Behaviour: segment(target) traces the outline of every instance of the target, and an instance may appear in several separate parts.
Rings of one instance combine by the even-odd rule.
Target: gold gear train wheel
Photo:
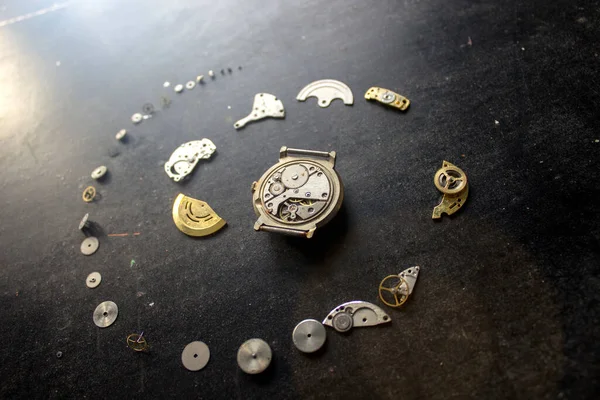
[[[398,275],[389,275],[382,280],[379,286],[379,290],[378,291],[380,300],[385,304],[391,307],[397,308],[404,304],[408,298],[408,294],[404,294],[400,292],[401,285],[405,285],[406,290],[408,291],[408,284],[405,279],[404,279]],[[391,294],[394,300],[394,304],[390,302],[385,299],[384,292],[392,293]],[[386,286],[384,284],[392,279],[398,281],[398,283],[395,283],[392,287]]]
[[[140,352],[146,350],[148,347],[148,343],[146,342],[146,338],[139,334],[130,334],[126,339],[128,347],[129,347],[135,351]]]
[[[467,176],[461,169],[455,166],[444,163],[443,167],[437,171],[434,177],[434,184],[439,191],[446,194],[456,194],[461,192],[467,185]]]

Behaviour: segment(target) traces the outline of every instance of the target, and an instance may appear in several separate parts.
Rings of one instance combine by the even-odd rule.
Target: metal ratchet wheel
[[[334,168],[336,155],[334,151],[328,152],[294,149],[281,147],[279,162],[267,170],[260,179],[252,184],[253,200],[253,206],[258,218],[253,229],[311,238],[317,228],[321,227],[334,217],[339,210],[343,200],[343,187],[340,177]]]

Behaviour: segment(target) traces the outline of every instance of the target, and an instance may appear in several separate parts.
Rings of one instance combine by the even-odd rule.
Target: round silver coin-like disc
[[[339,332],[346,332],[351,329],[353,325],[353,321],[352,317],[349,313],[345,312],[341,312],[336,315],[335,316],[332,321],[332,324],[335,330]]]
[[[312,353],[320,349],[324,344],[326,340],[326,331],[321,322],[313,319],[307,319],[300,322],[295,328],[292,335],[294,345],[301,351],[307,353]]]
[[[79,226],[79,230],[82,230],[86,225],[88,221],[89,217],[89,213],[86,213],[80,222]]]
[[[199,341],[195,341],[188,344],[184,349],[182,353],[182,363],[187,370],[193,371],[197,371],[203,369],[207,364],[209,360],[210,356],[210,351],[208,347],[204,342]]]
[[[257,374],[262,372],[267,369],[270,364],[272,357],[271,347],[264,341],[258,338],[254,338],[248,340],[241,345],[238,351],[237,358],[238,365],[245,373],[252,374]]]
[[[118,307],[114,302],[110,301],[106,301],[99,304],[94,311],[93,316],[94,323],[100,328],[104,328],[109,326],[113,324],[116,319],[118,315]]]
[[[101,274],[97,272],[91,272],[86,279],[86,284],[88,288],[95,288],[100,284],[101,280]]]
[[[101,166],[94,169],[94,170],[91,175],[92,178],[95,179],[99,179],[103,177],[106,173],[107,171],[107,167],[105,166]]]
[[[83,241],[80,248],[81,252],[85,255],[90,255],[94,254],[97,250],[99,246],[99,242],[97,238],[92,236],[90,236],[83,240]]]

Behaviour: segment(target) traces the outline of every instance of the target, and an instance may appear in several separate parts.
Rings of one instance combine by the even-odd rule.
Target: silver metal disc
[[[332,321],[332,324],[335,330],[339,332],[346,332],[350,330],[353,326],[353,318],[348,312],[343,312],[336,315],[335,316]]]
[[[115,137],[117,140],[121,140],[125,137],[127,133],[126,129],[121,129],[115,136]]]
[[[264,341],[257,338],[246,340],[240,347],[237,354],[237,361],[239,366],[245,373],[252,374],[257,374],[262,372],[267,369],[270,364],[272,357],[271,347]]]
[[[99,242],[97,238],[92,236],[90,236],[83,240],[80,247],[81,251],[84,255],[90,255],[94,254],[97,250],[99,246]]]
[[[320,349],[324,344],[326,340],[326,331],[321,322],[313,319],[307,319],[300,322],[295,328],[292,335],[294,345],[301,351],[307,353],[312,353]]]
[[[82,230],[86,225],[88,221],[89,217],[89,213],[86,213],[80,222],[79,226],[79,230]]]
[[[86,284],[88,288],[94,288],[98,286],[100,284],[101,280],[101,274],[97,272],[91,272],[86,279]]]
[[[190,90],[194,89],[195,85],[196,87],[196,82],[192,81],[188,81],[185,86],[186,88],[186,89]]]
[[[203,369],[207,364],[209,360],[210,356],[210,351],[208,347],[204,342],[199,341],[195,341],[188,344],[184,349],[182,353],[182,363],[187,370],[193,371],[197,371]]]
[[[97,168],[92,172],[91,177],[94,179],[98,179],[102,177],[106,174],[107,170],[107,167],[105,166],[101,166]]]
[[[384,103],[389,104],[395,101],[396,97],[396,96],[394,93],[387,91],[380,96],[380,100]]]
[[[184,87],[182,84],[179,84],[175,86],[174,89],[175,92],[180,93],[183,91]]]
[[[134,124],[136,124],[142,121],[143,117],[141,113],[136,113],[132,115],[131,119]]]
[[[98,327],[103,328],[107,327],[113,324],[116,319],[118,315],[118,307],[114,302],[110,301],[106,301],[99,304],[96,308],[93,314],[93,318],[94,322]]]

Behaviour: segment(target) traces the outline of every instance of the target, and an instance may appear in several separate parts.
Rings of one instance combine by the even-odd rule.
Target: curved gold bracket
[[[443,160],[442,168],[437,171],[434,177],[434,183],[437,189],[443,193],[443,198],[439,205],[434,208],[432,218],[437,219],[441,218],[442,214],[452,215],[460,209],[465,203],[467,199],[469,190],[467,176],[461,169],[447,161]]]
[[[405,279],[398,275],[389,275],[382,280],[379,286],[379,297],[382,302],[387,305],[391,307],[399,307],[407,301],[409,294],[409,287],[408,283]],[[385,297],[384,292],[388,292],[393,296],[394,302],[387,301]],[[389,282],[393,280],[395,282],[390,287]],[[388,285],[385,285],[387,281]]]
[[[197,237],[210,235],[218,231],[226,225],[226,221],[217,215],[211,207],[205,202],[184,195],[180,193],[174,201],[172,212],[173,219],[175,224],[179,230],[188,235]]]

